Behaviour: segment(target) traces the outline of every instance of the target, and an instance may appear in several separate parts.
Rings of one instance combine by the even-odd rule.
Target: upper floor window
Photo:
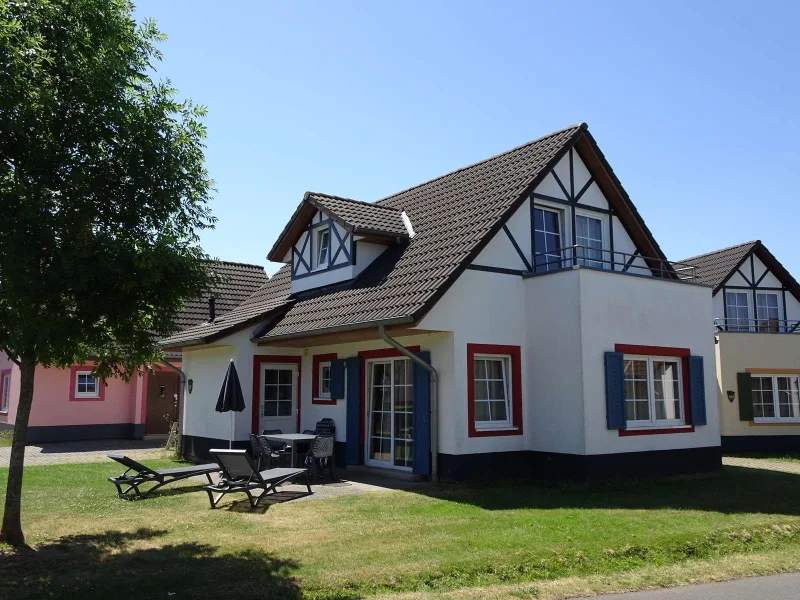
[[[760,331],[778,331],[779,325],[779,320],[778,295],[775,293],[759,293],[756,294],[757,307],[756,305],[756,314],[758,329]]]
[[[558,270],[562,267],[561,260],[561,250],[562,246],[561,233],[561,211],[541,208],[534,208],[534,245],[535,263],[534,268],[535,272],[545,272]]]
[[[97,377],[92,376],[90,371],[78,372],[76,375],[76,380],[75,397],[99,397],[99,381]]]
[[[0,412],[4,413],[8,412],[9,407],[11,375],[10,371],[2,373],[2,381],[0,381]]]
[[[578,263],[597,268],[603,268],[603,246],[602,223],[600,219],[592,217],[586,215],[576,214],[575,217],[577,253]]]
[[[624,390],[626,417],[629,428],[653,426],[670,426],[683,425],[681,360],[677,358],[663,357],[626,356],[624,358]]]
[[[756,420],[782,420],[786,419],[795,420],[800,419],[800,378],[796,375],[773,375],[757,376],[753,375],[752,380],[753,415]]]
[[[728,331],[749,331],[749,327],[750,323],[749,318],[750,313],[748,299],[749,294],[746,292],[729,292],[725,293],[726,311],[726,321]]]
[[[327,227],[323,227],[314,231],[314,263],[313,268],[323,268],[327,267],[329,261],[330,243],[330,229]]]

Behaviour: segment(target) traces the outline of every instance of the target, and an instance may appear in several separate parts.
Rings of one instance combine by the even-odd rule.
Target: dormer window
[[[315,263],[313,266],[315,269],[328,267],[329,258],[330,236],[330,231],[328,227],[322,227],[314,231]]]

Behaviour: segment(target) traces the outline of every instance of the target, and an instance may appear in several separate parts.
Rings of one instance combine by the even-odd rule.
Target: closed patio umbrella
[[[245,405],[242,391],[236,368],[233,359],[231,359],[219,395],[215,410],[222,413],[227,412],[231,412],[231,429],[229,439],[229,448],[231,448],[234,434],[234,421],[233,412],[240,412],[245,409]]]

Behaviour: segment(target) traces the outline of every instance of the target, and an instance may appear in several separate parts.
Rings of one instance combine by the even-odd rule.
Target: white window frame
[[[535,263],[533,266],[534,272],[551,272],[559,270],[567,266],[563,259],[565,258],[564,253],[565,240],[571,240],[571,234],[569,221],[566,217],[567,213],[564,206],[545,201],[536,200],[534,204],[534,210],[539,209],[557,214],[559,225],[560,248],[558,252],[553,252],[552,257],[547,257],[546,262],[551,262],[555,260],[554,256],[556,253],[563,262],[560,264],[548,264],[545,271],[538,271]],[[534,248],[534,253],[538,255],[542,253],[542,249],[538,248]],[[536,234],[535,223],[533,229],[534,239]],[[535,247],[535,240],[532,238],[531,242]]]
[[[779,394],[777,382],[777,378],[800,378],[800,373],[796,374],[764,374],[760,373],[756,374],[751,374],[751,378],[772,378],[773,405],[775,417],[757,417],[754,415],[754,423],[796,423],[800,422],[800,416],[796,417],[781,417],[780,414]]]
[[[680,357],[647,355],[631,355],[625,354],[622,361],[633,360],[647,361],[647,379],[649,420],[626,420],[627,430],[638,429],[658,429],[686,426],[686,418],[684,401],[685,395],[683,373],[683,361]],[[680,419],[656,419],[653,367],[653,361],[660,361],[677,363],[678,371],[678,401],[681,415]],[[625,378],[623,378],[623,393],[625,388],[624,384]],[[628,401],[626,397],[625,402],[626,410]]]
[[[724,296],[726,320],[726,330],[728,331],[737,332],[750,331],[752,322],[753,308],[750,302],[752,294],[748,291],[742,290],[725,290]],[[741,319],[741,317],[731,317],[728,309],[732,306],[728,302],[728,294],[741,294],[745,296],[747,308],[747,322],[745,326],[739,324],[731,326],[731,319]],[[733,306],[741,309],[741,304],[735,303]]]
[[[398,438],[395,434],[395,422],[398,412],[403,413],[406,418],[413,417],[414,387],[413,361],[403,356],[382,358],[370,359],[366,361],[367,376],[366,380],[367,386],[366,400],[364,408],[366,412],[365,416],[366,432],[364,446],[365,458],[364,463],[368,466],[372,466],[409,472],[413,471],[413,466],[395,465],[395,441],[412,442],[412,464],[413,462],[413,446],[416,437],[408,438]],[[391,381],[389,385],[391,396],[390,436],[389,434],[390,445],[389,462],[371,458],[371,442],[373,438],[373,424],[374,414],[372,402],[372,393],[374,385],[373,379],[374,375],[373,368],[376,363],[388,363],[391,374]],[[411,395],[412,411],[396,411],[396,405],[395,392],[398,387],[406,388]],[[408,372],[408,383],[398,384],[395,380],[394,370],[396,361],[405,361]],[[386,440],[385,436],[377,436]],[[383,413],[388,411],[379,411]]]
[[[781,312],[780,299],[777,292],[767,291],[760,291],[756,288],[756,303],[755,310],[757,331],[779,331],[780,329]],[[759,313],[759,303],[758,305],[759,296],[772,297],[775,299],[775,308],[777,314],[774,325],[770,325],[770,320],[769,316],[763,318]],[[772,307],[766,306],[767,312]]]
[[[473,365],[475,360],[499,360],[503,366],[502,366],[504,381],[506,412],[507,418],[503,421],[496,420],[488,421],[479,421],[475,417],[474,426],[476,431],[486,431],[509,430],[516,429],[513,424],[514,423],[513,406],[513,385],[512,360],[510,355],[506,354],[476,354],[472,355]],[[473,366],[473,379],[471,383],[474,391],[476,381],[493,381],[495,380],[483,379],[478,380]],[[473,403],[482,402],[485,400],[478,400],[473,390]],[[478,414],[473,405],[473,416]],[[489,398],[485,402],[496,401],[498,400]]]
[[[0,413],[8,413],[9,409],[11,377],[11,373],[6,373],[2,375],[2,381],[0,381]]]
[[[319,368],[318,375],[319,389],[317,390],[318,394],[318,398],[325,399],[331,399],[331,393],[330,389],[331,381],[331,376],[332,362],[330,361],[319,362],[318,370]],[[324,383],[327,379],[328,385],[328,392],[324,391]],[[328,369],[328,376],[326,379],[323,375],[326,368]]]
[[[582,217],[599,221],[601,226],[601,260],[597,265],[588,263],[598,263],[598,261],[581,257],[577,257],[577,264],[585,264],[593,268],[610,269],[610,265],[606,262],[608,259],[609,246],[606,220],[605,215],[591,211],[575,208],[576,228],[576,236],[575,234],[576,245],[582,245],[578,240],[577,229],[577,218]]]
[[[320,270],[327,269],[330,263],[331,241],[331,229],[329,225],[319,227],[315,228],[312,232],[313,251],[314,253],[312,258],[314,270]],[[323,246],[320,242],[320,239],[324,233],[327,237],[327,244],[324,246],[325,250],[325,260],[320,262],[320,256]]]
[[[100,382],[98,377],[91,375],[92,371],[90,370],[86,370],[84,371],[76,371],[75,376],[75,387],[74,394],[75,398],[100,398]],[[80,380],[81,376],[94,379],[94,391],[90,392],[83,392],[79,391]]]

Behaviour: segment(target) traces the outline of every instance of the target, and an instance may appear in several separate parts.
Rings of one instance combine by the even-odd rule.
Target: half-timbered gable
[[[697,266],[697,275],[700,281],[714,288],[713,306],[717,327],[722,330],[735,332],[797,331],[800,320],[800,286],[785,268],[760,241],[753,241],[694,257],[686,260]]]
[[[413,235],[413,227],[407,215],[402,211],[348,199],[308,192],[270,254],[270,259],[290,264],[291,288],[292,294],[350,280],[356,277],[388,247],[407,242]]]
[[[663,275],[657,268],[654,272],[643,257],[652,255],[636,245],[619,215],[619,211],[631,212],[628,206],[610,202],[575,148],[571,148],[546,175],[530,196],[511,216],[472,263],[471,268],[478,270],[501,270],[520,273],[544,273],[576,265],[646,275]]]

